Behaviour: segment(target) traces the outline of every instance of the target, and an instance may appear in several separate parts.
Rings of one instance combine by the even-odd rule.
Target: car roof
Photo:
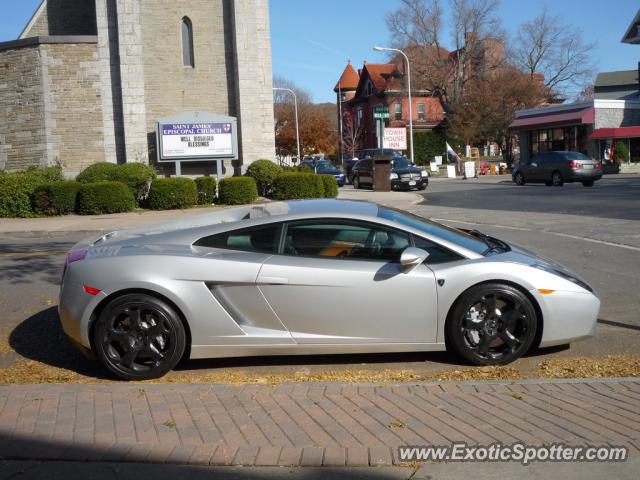
[[[364,201],[325,199],[313,199],[311,200],[295,200],[279,202],[275,202],[253,206],[250,211],[249,215],[251,219],[258,218],[278,216],[319,215],[352,215],[376,217],[380,207],[376,204]]]

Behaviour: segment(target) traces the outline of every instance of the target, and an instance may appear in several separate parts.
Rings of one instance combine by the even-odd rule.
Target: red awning
[[[594,124],[594,111],[593,107],[588,107],[580,109],[568,111],[562,111],[544,114],[534,115],[518,118],[512,122],[509,128],[513,130],[526,130],[540,128],[581,124]]]
[[[633,138],[640,137],[640,126],[628,126],[630,127],[607,128],[601,128],[594,130],[592,134],[590,135],[590,139],[597,139],[620,138]]]

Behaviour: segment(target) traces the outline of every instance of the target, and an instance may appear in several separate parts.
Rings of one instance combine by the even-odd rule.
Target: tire
[[[516,185],[522,186],[526,184],[526,182],[524,176],[521,172],[517,172],[514,178]]]
[[[111,301],[102,311],[95,324],[92,334],[92,345],[97,358],[109,371],[124,380],[141,380],[159,378],[175,367],[183,356],[186,346],[186,333],[180,317],[173,307],[158,298],[144,294],[126,294]]]
[[[356,176],[354,176],[352,181],[353,185],[353,188],[357,190],[358,189],[360,189],[360,182],[358,177]]]
[[[466,361],[474,365],[502,365],[510,363],[520,357],[530,349],[536,337],[538,322],[536,310],[527,296],[519,290],[509,285],[497,282],[475,286],[463,293],[454,306],[445,327],[447,346]]]
[[[553,186],[563,186],[564,182],[564,181],[560,172],[556,171],[557,172],[553,172],[551,182]]]
[[[551,186],[554,184],[550,181],[545,181],[545,185],[547,186]]]
[[[587,181],[583,181],[582,184],[585,187],[593,187],[595,183],[595,181],[591,180]]]

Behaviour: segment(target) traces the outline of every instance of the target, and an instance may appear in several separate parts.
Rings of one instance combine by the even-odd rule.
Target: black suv
[[[592,187],[595,181],[599,180],[603,174],[603,168],[602,163],[592,159],[582,153],[567,151],[550,151],[536,154],[527,162],[516,167],[512,173],[512,179],[518,186],[527,183],[544,183],[548,186],[561,186],[565,183],[580,182],[586,187]]]
[[[428,184],[428,175],[426,171],[413,165],[406,157],[393,157],[392,161],[390,177],[392,189],[412,189],[425,190]],[[354,166],[352,170],[352,182],[355,189],[365,186],[373,187],[373,159],[368,158],[363,160],[359,160]]]

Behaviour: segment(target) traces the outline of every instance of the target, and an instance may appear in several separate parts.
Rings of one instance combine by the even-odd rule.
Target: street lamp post
[[[298,115],[297,96],[294,90],[288,88],[278,87],[274,87],[273,90],[276,91],[284,91],[288,92],[292,94],[294,98],[295,116],[296,137],[297,147],[297,163],[299,166],[301,160],[300,153],[300,145],[299,128]]]
[[[407,67],[408,89],[409,113],[409,126],[410,148],[411,153],[410,156],[411,162],[415,164],[414,157],[413,127],[413,122],[411,84],[410,62],[407,56],[403,51],[399,49],[376,46],[372,47],[376,51],[391,51],[399,53],[403,56],[406,62]]]

